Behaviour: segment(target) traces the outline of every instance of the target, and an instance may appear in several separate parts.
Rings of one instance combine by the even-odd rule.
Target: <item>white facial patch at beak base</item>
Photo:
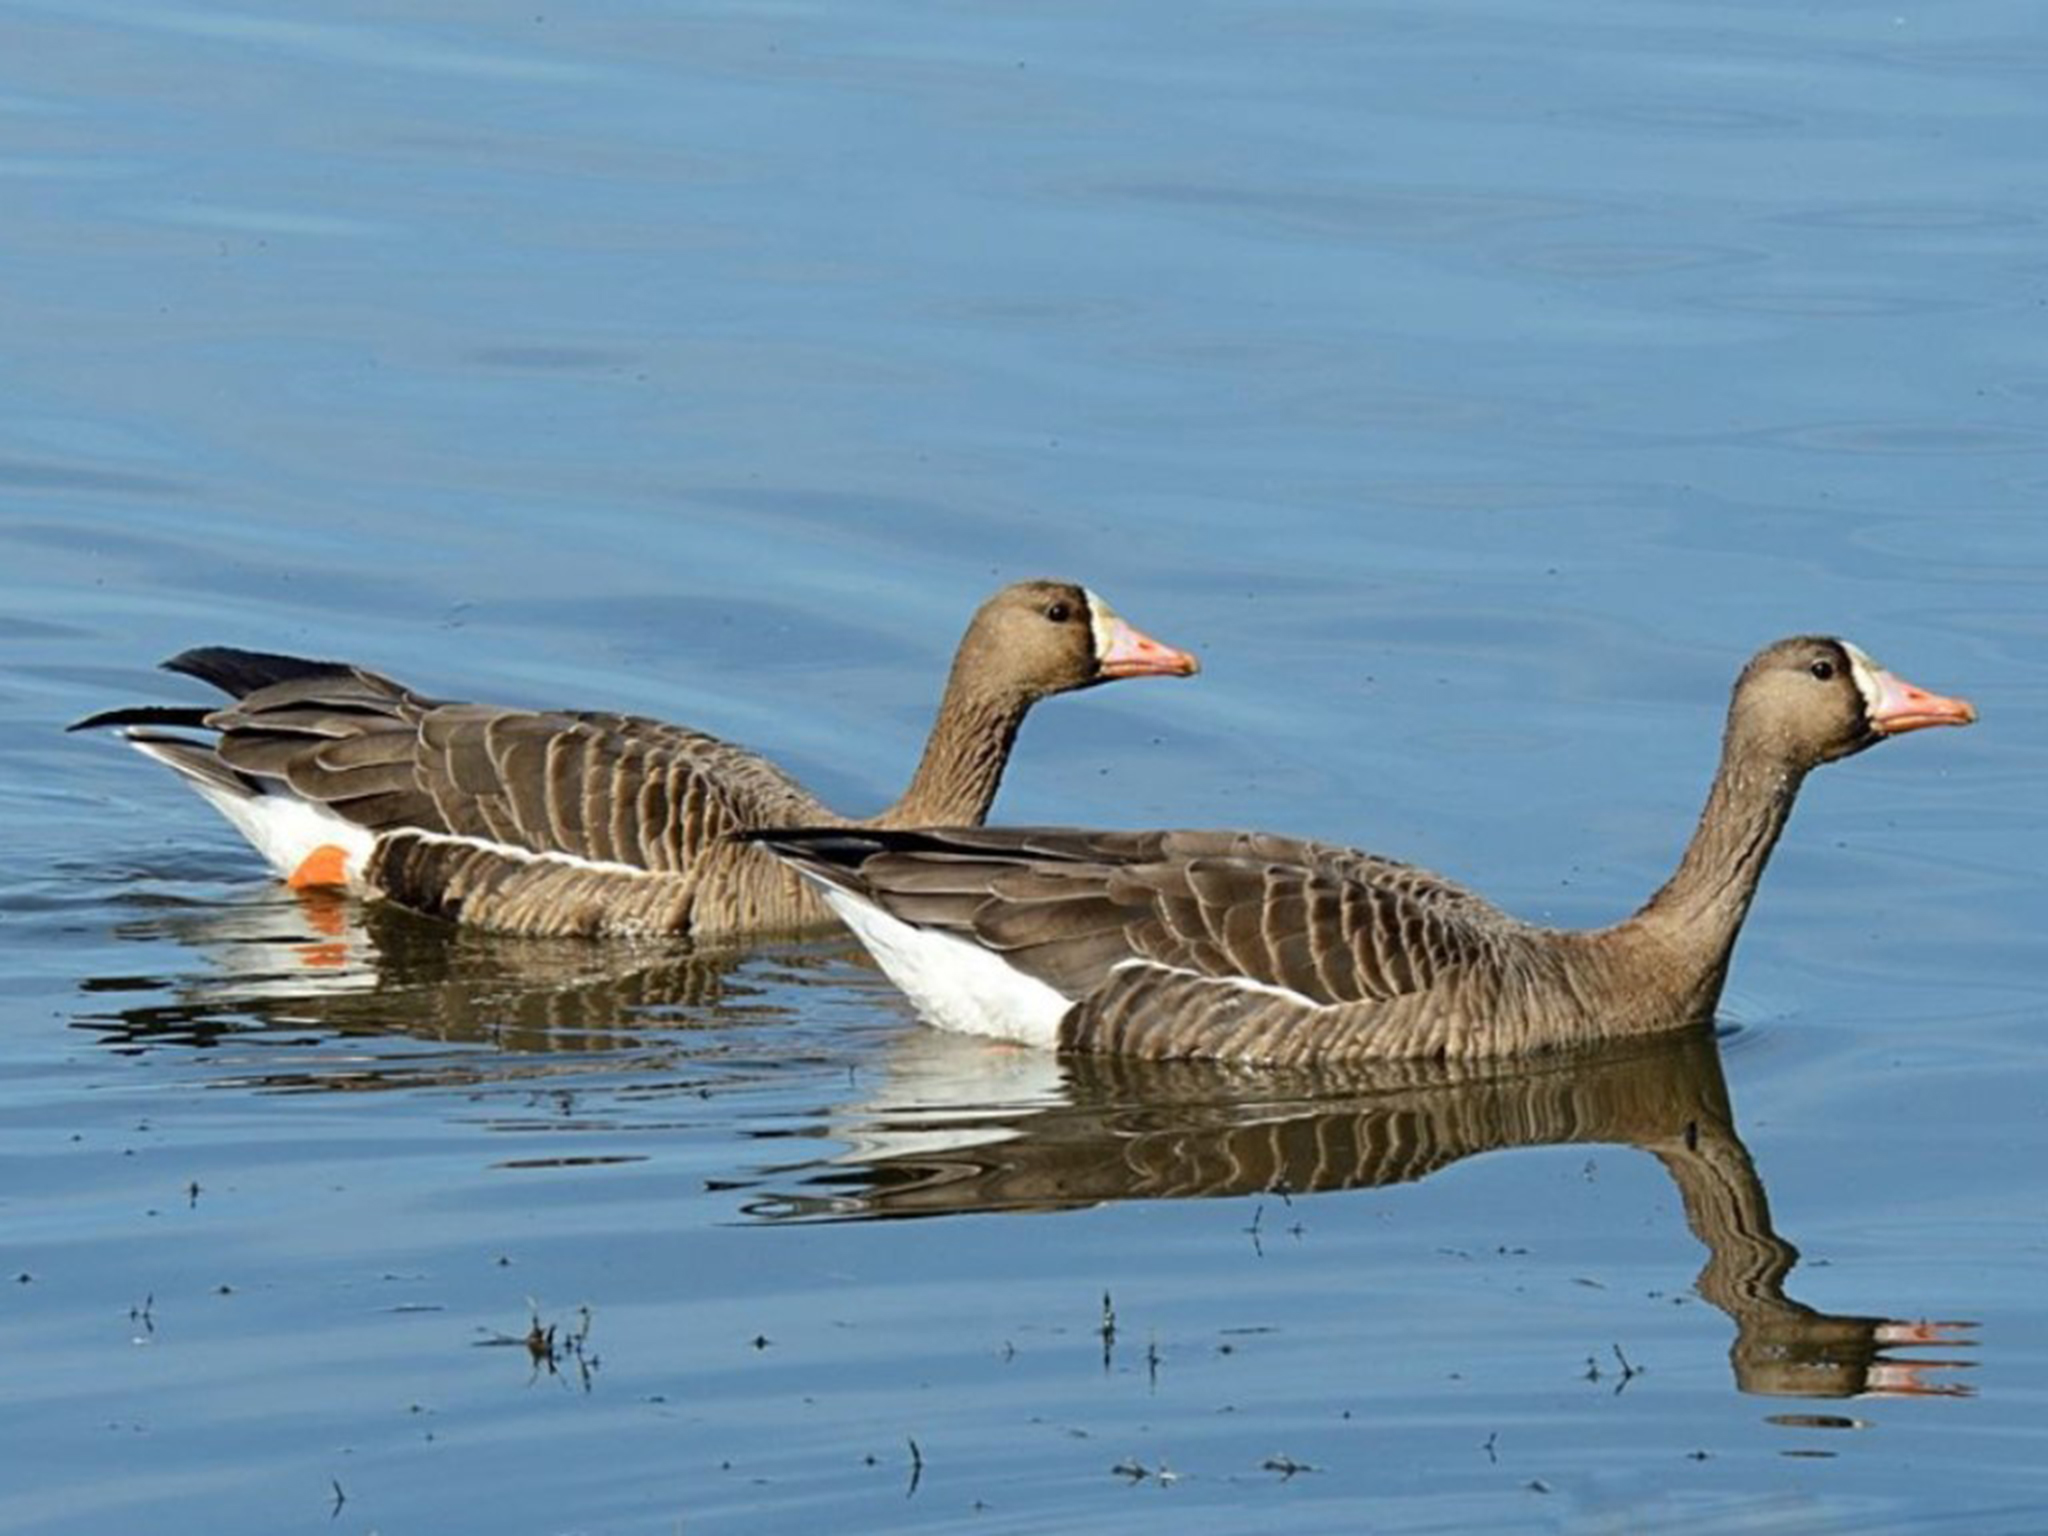
[[[1853,679],[1863,701],[1866,717],[1874,717],[1882,707],[1886,697],[1883,668],[1858,647],[1846,641],[1839,641],[1840,645],[1850,660]]]
[[[1088,608],[1095,655],[1101,657],[1108,654],[1114,642],[1116,630],[1120,622],[1113,609],[1090,589],[1083,587],[1082,592]]]

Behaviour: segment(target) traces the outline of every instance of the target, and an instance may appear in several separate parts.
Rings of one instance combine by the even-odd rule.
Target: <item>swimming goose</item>
[[[1541,928],[1512,918],[1473,893],[1421,869],[1355,850],[1256,832],[996,828],[927,830],[802,829],[751,834],[812,879],[889,975],[936,1025],[1061,1049],[1149,1058],[1207,1057],[1270,1063],[1410,1057],[1478,1059],[1667,1029],[1711,1015],[1754,890],[1807,771],[1896,734],[1975,720],[1973,706],[1909,686],[1839,639],[1797,636],[1766,648],[1747,664],[1734,689],[1720,764],[1701,820],[1676,874],[1631,919],[1595,933]]]
[[[1019,725],[1038,699],[1120,678],[1192,675],[1197,659],[1135,630],[1091,591],[1064,582],[1028,581],[999,590],[975,613],[960,644],[921,762],[904,796],[874,819],[850,824],[764,757],[694,729],[621,714],[521,710],[434,700],[360,666],[215,647],[190,650],[163,664],[230,694],[229,707],[138,706],[99,713],[71,728],[124,727],[129,744],[173,769],[235,824],[293,886],[337,886],[466,923],[522,934],[737,936],[831,922],[831,914],[808,886],[762,851],[732,840],[736,830],[800,822],[876,826],[981,822],[994,798]]]

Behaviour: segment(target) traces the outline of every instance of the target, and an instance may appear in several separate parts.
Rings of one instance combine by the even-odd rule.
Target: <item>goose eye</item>
[[[1829,681],[1836,675],[1835,663],[1826,659],[1816,659],[1810,663],[1808,670],[1813,677],[1822,681]]]
[[[1064,600],[1055,600],[1044,609],[1044,616],[1053,623],[1066,623],[1072,616],[1072,606]]]

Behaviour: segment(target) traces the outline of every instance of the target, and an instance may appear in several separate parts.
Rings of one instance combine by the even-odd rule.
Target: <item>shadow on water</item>
[[[1898,1358],[1889,1351],[1916,1346],[1974,1347],[1973,1324],[1823,1314],[1785,1293],[1799,1251],[1774,1231],[1764,1184],[1736,1126],[1715,1035],[1699,1028],[1648,1041],[1554,1054],[1519,1064],[1396,1062],[1279,1070],[1202,1062],[1159,1062],[1013,1052],[1043,1070],[1030,1107],[989,1104],[994,1096],[969,1087],[944,1096],[950,1054],[971,1078],[992,1055],[986,1046],[929,1031],[907,1044],[898,1083],[823,1133],[855,1149],[829,1164],[802,1163],[765,1174],[747,1211],[766,1220],[902,1218],[956,1213],[1053,1211],[1128,1200],[1325,1192],[1412,1182],[1479,1153],[1556,1145],[1623,1144],[1653,1155],[1678,1186],[1689,1228],[1709,1252],[1695,1289],[1736,1324],[1731,1360],[1739,1388],[1768,1397],[1969,1396],[1972,1390],[1945,1373],[1969,1368],[1968,1360]],[[1014,1095],[1019,1064],[995,1065],[1013,1079],[997,1092]]]
[[[521,1081],[602,1066],[622,1094],[694,1065],[700,1092],[806,1066],[857,1067],[862,1095],[815,1110],[792,1105],[784,1128],[746,1130],[753,1146],[829,1142],[831,1155],[785,1160],[711,1183],[744,1196],[746,1216],[764,1222],[840,1221],[1067,1210],[1125,1201],[1355,1190],[1412,1182],[1480,1153],[1564,1145],[1627,1145],[1652,1155],[1676,1183],[1690,1229],[1709,1254],[1694,1289],[1733,1321],[1735,1384],[1754,1395],[1820,1398],[1971,1395],[1955,1376],[1973,1361],[1896,1355],[1914,1347],[1974,1348],[1974,1325],[1821,1313],[1786,1294],[1799,1251],[1774,1230],[1764,1184],[1737,1127],[1714,1033],[1703,1028],[1515,1063],[1388,1062],[1288,1068],[1056,1055],[915,1027],[890,1037],[880,1063],[862,1061],[863,1050],[808,1033],[787,988],[844,982],[859,953],[848,941],[789,942],[737,953],[495,937],[333,897],[281,897],[203,908],[166,908],[121,927],[121,937],[187,944],[211,962],[199,976],[110,976],[84,983],[95,1002],[76,1019],[116,1050],[214,1049],[257,1036],[286,1045],[335,1037],[463,1046],[458,1055],[291,1062],[233,1074],[232,1087],[347,1090]]]

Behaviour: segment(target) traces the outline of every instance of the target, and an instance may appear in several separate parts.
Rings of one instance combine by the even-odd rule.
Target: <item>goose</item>
[[[1478,1060],[1667,1030],[1711,1017],[1751,898],[1807,771],[1897,734],[1976,719],[1972,705],[1910,686],[1840,639],[1803,635],[1773,643],[1748,662],[1733,691],[1719,767],[1697,828],[1676,872],[1633,917],[1600,931],[1552,930],[1515,919],[1473,893],[1423,869],[1354,849],[1258,832],[1177,830],[804,828],[751,833],[810,879],[924,1016],[939,1026],[1059,1049],[1151,1059],[1212,1058],[1271,1064],[1404,1058]]]
[[[851,824],[761,755],[691,728],[623,714],[515,709],[440,701],[357,665],[221,647],[187,650],[162,665],[216,687],[235,701],[223,708],[158,705],[111,709],[75,723],[73,730],[118,726],[131,746],[172,769],[227,817],[293,887],[337,887],[473,926],[532,935],[741,937],[832,923],[831,914],[805,883],[732,832],[793,822]],[[902,797],[864,825],[979,824],[987,815],[1022,719],[1039,699],[1117,679],[1195,674],[1197,658],[1142,634],[1084,586],[1030,580],[1001,589],[980,606],[963,635],[920,764]]]

